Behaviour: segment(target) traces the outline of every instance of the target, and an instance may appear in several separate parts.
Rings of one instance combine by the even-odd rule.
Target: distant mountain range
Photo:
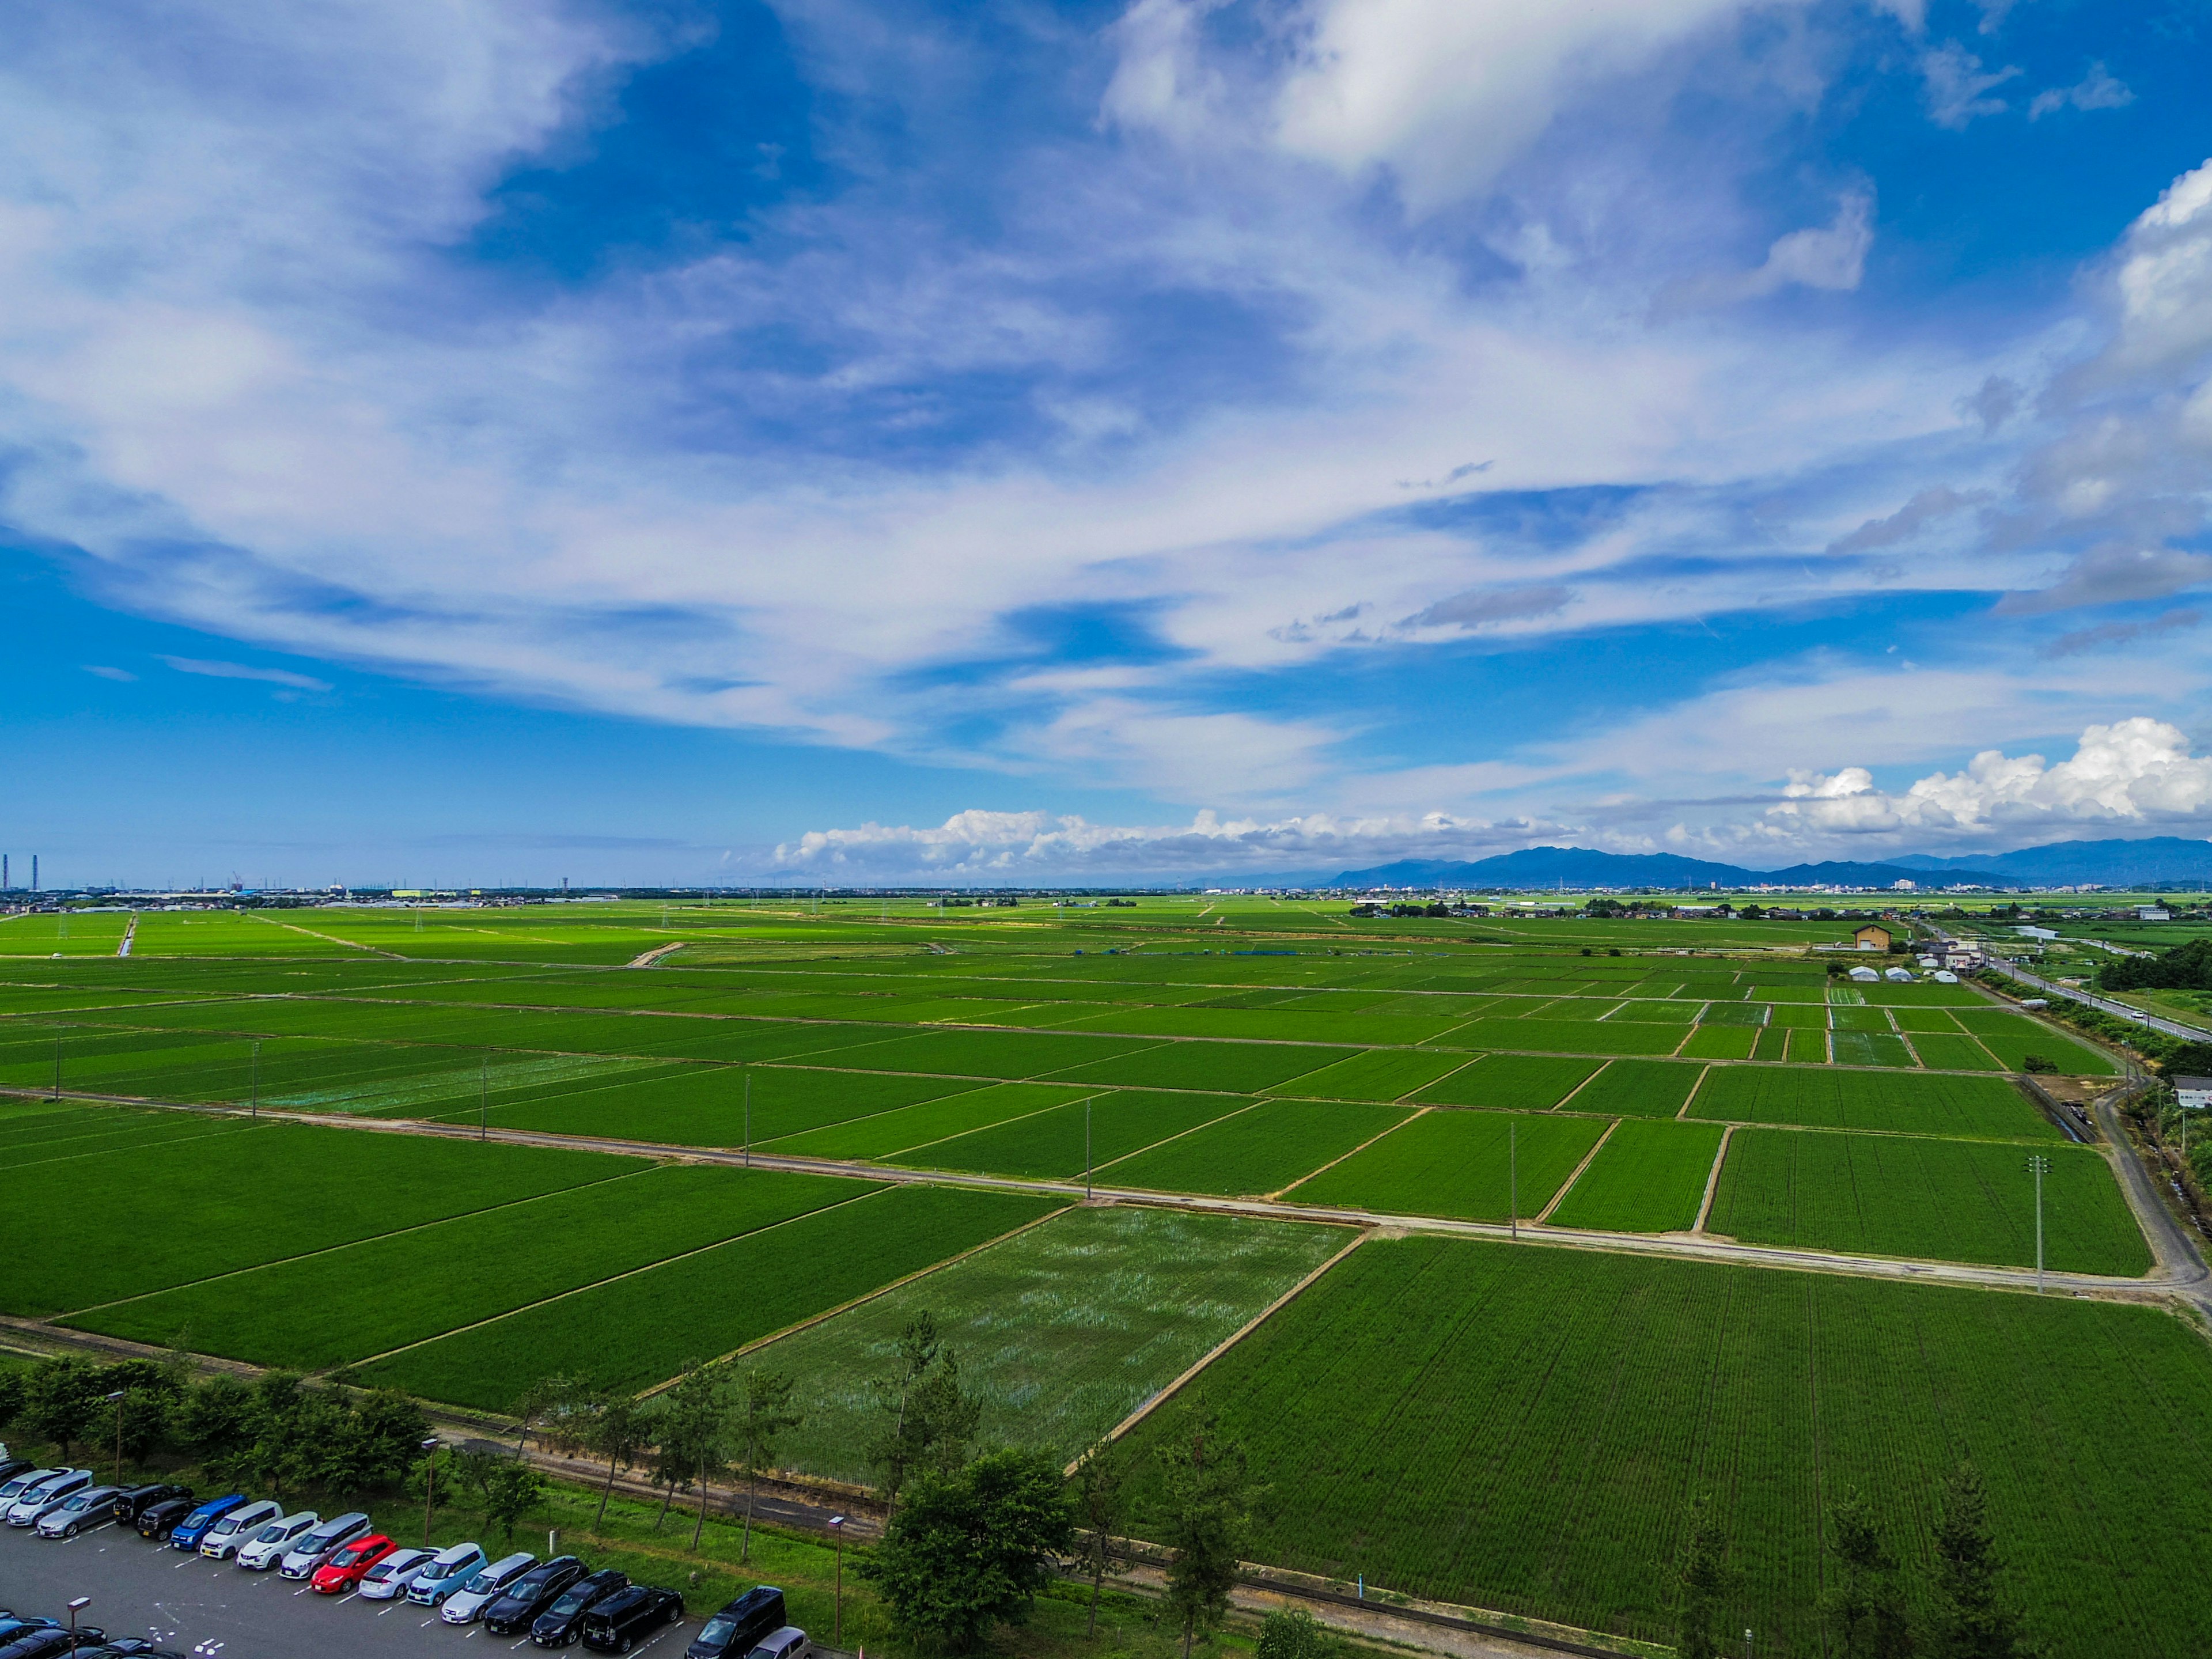
[[[1914,854],[1881,862],[1830,861],[1765,871],[1670,854],[1625,855],[1573,848],[1539,847],[1470,862],[1410,860],[1338,874],[1330,884],[1342,886],[1503,888],[1737,888],[1759,885],[1887,887],[1907,879],[1924,888],[1958,884],[1999,887],[2097,884],[2111,887],[2147,886],[2165,883],[2212,883],[2212,842],[2159,837],[2062,842],[2004,854],[1950,858]]]

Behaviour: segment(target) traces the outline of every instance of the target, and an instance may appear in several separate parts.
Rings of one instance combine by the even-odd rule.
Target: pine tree
[[[1686,1530],[1676,1566],[1677,1659],[1718,1659],[1721,1652],[1717,1631],[1721,1600],[1727,1585],[1725,1536],[1714,1514],[1711,1497],[1701,1494],[1687,1505]]]
[[[1998,1582],[2001,1563],[1987,1521],[1985,1490],[1978,1472],[1970,1462],[1962,1462],[1946,1483],[1936,1533],[1936,1618],[1931,1651],[1940,1659],[2021,1659],[2032,1651],[2024,1638],[2018,1614],[2004,1601]]]
[[[1819,1611],[1843,1659],[1908,1659],[1917,1648],[1897,1583],[1896,1562],[1883,1547],[1873,1507],[1853,1488],[1847,1488],[1831,1510],[1828,1546],[1832,1560],[1832,1580],[1819,1598]]]

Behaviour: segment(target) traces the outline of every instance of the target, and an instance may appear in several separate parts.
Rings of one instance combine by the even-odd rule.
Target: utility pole
[[[1092,1099],[1087,1097],[1085,1103],[1085,1115],[1086,1202],[1093,1197],[1092,1112]]]
[[[58,1026],[55,1039],[54,1075],[52,1099],[58,1103],[62,1097],[63,1058],[63,1032]]]
[[[750,1103],[751,1084],[750,1067],[745,1068],[744,1087],[744,1166],[750,1168]]]
[[[1512,1239],[1517,1243],[1517,1125],[1509,1120],[1510,1217]]]
[[[2027,1160],[2028,1170],[2033,1175],[2035,1185],[2036,1232],[2036,1264],[2038,1291],[2043,1293],[2045,1287],[2045,1258],[2043,1205],[2043,1181],[2051,1166],[2047,1155],[2030,1154]]]
[[[488,1139],[488,1077],[489,1060],[488,1050],[480,1055],[480,1089],[479,1095],[480,1141]]]
[[[258,1122],[258,1067],[261,1043],[258,1039],[252,1043],[250,1098],[250,1119]]]

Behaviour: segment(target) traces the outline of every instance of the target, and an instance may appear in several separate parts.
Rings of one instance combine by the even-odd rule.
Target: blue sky
[[[2212,22],[2196,4],[1801,0],[1157,0],[1067,5],[419,0],[302,7],[31,2],[0,21],[0,581],[11,624],[0,842],[58,881],[1045,881],[1336,867],[1562,842],[1771,864],[2212,830],[2212,731],[2203,715],[2212,415]]]

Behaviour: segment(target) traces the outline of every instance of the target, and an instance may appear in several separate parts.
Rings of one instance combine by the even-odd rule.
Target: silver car
[[[0,1516],[21,1499],[27,1492],[47,1480],[69,1473],[65,1468],[40,1468],[27,1471],[0,1486]]]
[[[371,1518],[363,1512],[349,1512],[324,1522],[301,1536],[280,1561],[279,1576],[289,1579],[311,1579],[314,1572],[343,1547],[370,1533]]]
[[[125,1489],[117,1486],[84,1488],[43,1511],[35,1524],[38,1536],[50,1538],[73,1538],[88,1527],[111,1522],[114,1519],[116,1501]]]
[[[320,1516],[314,1511],[301,1511],[282,1517],[264,1526],[250,1540],[238,1547],[235,1563],[243,1569],[258,1571],[274,1567],[301,1535],[320,1522]]]
[[[397,1551],[369,1569],[359,1583],[358,1593],[363,1599],[392,1600],[400,1597],[414,1582],[417,1575],[434,1562],[436,1553],[427,1548],[408,1548]]]
[[[46,1510],[93,1485],[95,1478],[89,1470],[64,1470],[21,1492],[16,1503],[7,1510],[7,1524],[21,1528],[31,1528]]]
[[[486,1563],[484,1550],[472,1541],[446,1547],[413,1580],[409,1589],[410,1601],[419,1606],[438,1606],[457,1591]]]
[[[245,1543],[251,1541],[260,1528],[283,1516],[283,1505],[271,1500],[259,1500],[228,1512],[212,1523],[202,1539],[198,1550],[200,1556],[216,1560],[229,1559]]]
[[[442,1602],[440,1611],[441,1620],[453,1625],[466,1625],[477,1620],[488,1606],[501,1597],[514,1582],[538,1564],[534,1555],[520,1552],[478,1570]]]

